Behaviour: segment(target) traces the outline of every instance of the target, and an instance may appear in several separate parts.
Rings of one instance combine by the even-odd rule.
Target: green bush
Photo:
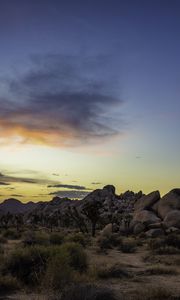
[[[124,267],[125,266],[123,266],[119,264],[114,264],[116,265],[113,265],[109,267],[102,267],[98,268],[97,273],[97,277],[102,279],[115,278],[123,278],[130,277],[130,275]]]
[[[121,246],[122,242],[122,238],[118,235],[120,234],[110,233],[112,234],[104,235],[100,235],[97,241],[98,244],[101,250],[112,249],[114,247]]]
[[[69,255],[69,259],[70,265],[73,269],[79,271],[79,272],[83,272],[87,270],[88,265],[87,260],[87,256],[83,249],[81,245],[74,243],[66,243],[61,246],[61,248],[62,250]]]
[[[64,300],[116,300],[116,298],[112,290],[105,288],[98,287],[94,285],[88,284],[77,284],[69,287],[64,291],[62,295],[59,299]]]
[[[62,291],[66,285],[71,283],[73,279],[73,271],[70,265],[70,258],[67,252],[68,251],[65,251],[61,248],[58,253],[56,253],[53,257],[52,256],[48,262],[47,268],[43,281],[43,285],[46,289]]]
[[[35,240],[34,241],[36,245],[48,245],[49,243],[49,235],[47,233],[43,232],[35,232],[35,238],[34,236]]]
[[[123,240],[121,246],[120,244],[119,250],[123,252],[124,253],[132,253],[136,252],[137,246],[136,241],[132,239],[128,238]]]
[[[61,245],[63,243],[64,239],[64,235],[61,233],[52,233],[49,238],[50,244],[57,245]]]
[[[7,243],[7,239],[5,237],[1,236],[0,237],[0,244],[3,244]]]
[[[31,285],[31,284],[35,285],[39,283],[41,277],[44,273],[46,268],[46,264],[48,259],[50,255],[50,253],[49,249],[41,246],[42,247],[35,246],[37,247],[31,247],[18,249],[13,251],[7,258],[5,262],[4,269],[5,272],[8,272],[19,280],[24,284]]]
[[[143,290],[138,289],[132,297],[128,298],[128,300],[168,300],[175,299],[172,296],[170,291],[166,290],[166,288],[158,287],[150,287],[152,288],[142,289]]]
[[[165,242],[168,246],[172,246],[176,248],[180,249],[180,236],[176,234],[170,234],[165,238]]]
[[[70,242],[78,243],[84,247],[86,247],[89,243],[90,245],[90,237],[79,232],[80,233],[73,233],[68,235],[65,239],[65,241]]]
[[[1,295],[7,293],[13,292],[19,289],[19,285],[16,279],[10,276],[2,276],[1,274],[0,279],[0,293]]]
[[[51,285],[57,287],[58,275],[60,280],[62,276],[61,282],[63,282],[63,275],[66,281],[71,277],[71,273],[76,271],[81,273],[87,270],[87,257],[81,245],[73,243],[67,243],[60,246],[33,246],[29,247],[19,248],[10,253],[4,260],[2,270],[3,274],[9,274],[19,280],[22,284],[31,286],[35,286],[40,284],[43,278],[46,278],[46,283],[48,278],[50,278],[50,274],[52,274],[52,278],[50,281]]]
[[[3,236],[4,238],[11,239],[20,239],[21,237],[21,233],[14,229],[6,229],[8,230],[4,231]]]
[[[178,254],[180,253],[180,249],[177,246],[176,238],[173,237],[173,236],[169,236],[164,238],[151,239],[148,244],[149,249],[155,254],[163,255],[174,254]]]
[[[144,271],[143,270],[143,275],[177,275],[177,271],[174,268],[160,265],[157,264],[157,265],[152,266],[148,268]]]

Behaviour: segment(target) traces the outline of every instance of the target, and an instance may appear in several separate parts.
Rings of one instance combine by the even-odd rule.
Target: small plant
[[[105,235],[100,235],[97,241],[98,244],[101,250],[112,249],[114,247],[121,246],[122,244],[122,239],[119,235],[114,233],[114,235],[112,232],[111,234]]]
[[[170,234],[165,238],[165,242],[168,246],[172,246],[176,248],[180,249],[180,235],[174,234]]]
[[[112,290],[111,290],[107,288],[101,288],[94,285],[86,284],[75,284],[77,285],[72,285],[72,286],[65,290],[61,298],[58,299],[65,300],[117,300]]]
[[[70,258],[67,252],[62,249],[61,249],[54,255],[56,256],[51,257],[48,263],[46,272],[43,281],[43,286],[51,291],[57,291],[62,292],[66,285],[72,283],[73,279],[73,271],[71,267],[70,266]]]
[[[63,243],[64,239],[64,235],[61,233],[52,233],[49,238],[50,244],[57,245],[61,245]]]
[[[4,244],[7,243],[7,238],[6,238],[2,236],[0,236],[0,244]]]
[[[122,242],[121,247],[120,245],[119,250],[123,252],[124,253],[132,253],[136,252],[137,245],[135,240],[128,238],[126,240],[125,238]]]
[[[66,240],[64,241],[77,243],[83,246],[84,247],[86,247],[90,242],[90,237],[79,232],[80,233],[73,233],[68,235],[65,239]]]
[[[149,242],[148,246],[151,251],[155,254],[163,255],[178,254],[180,253],[180,249],[176,248],[178,247],[173,246],[174,242],[173,244],[172,240],[164,239],[151,239]]]
[[[15,239],[20,239],[21,235],[21,233],[16,230],[12,229],[8,229],[3,233],[3,237],[8,239],[17,240]]]
[[[119,278],[130,277],[130,275],[124,267],[124,266],[118,264],[114,264],[116,265],[113,265],[109,267],[102,267],[98,268],[97,273],[97,277],[101,278],[102,279],[115,278]]]
[[[48,245],[49,243],[49,235],[47,233],[43,232],[36,232],[34,238],[35,238],[34,241],[36,245]]]
[[[62,245],[61,248],[64,252],[68,253],[70,260],[70,266],[75,270],[80,271],[78,272],[83,272],[87,270],[88,265],[87,260],[87,256],[83,249],[81,245],[74,243],[66,243]]]
[[[16,279],[10,276],[2,276],[1,274],[0,279],[0,295],[7,293],[13,292],[19,289],[19,285]]]
[[[29,285],[34,285],[38,284],[46,268],[46,264],[48,259],[50,255],[50,251],[46,248],[41,246],[35,246],[37,247],[32,247],[17,249],[12,252],[7,258],[4,265],[4,272],[8,272],[9,273],[14,277],[15,277],[24,284]]]
[[[131,299],[130,297],[128,300],[169,300],[173,299],[170,291],[167,290],[163,287],[150,287],[152,288],[145,289],[134,291],[134,294]]]
[[[178,274],[176,270],[174,268],[165,266],[157,265],[153,265],[155,266],[152,266],[147,269],[142,273],[145,275],[176,275]]]

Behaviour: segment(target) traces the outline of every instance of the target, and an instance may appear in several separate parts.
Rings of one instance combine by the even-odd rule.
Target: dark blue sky
[[[179,114],[180,106],[180,0],[174,0],[107,0],[85,1],[37,0],[17,0],[9,1],[1,0],[0,5],[0,127],[1,132],[0,143],[5,144],[13,137],[14,142],[50,145],[54,147],[68,147],[77,146],[88,143],[92,144],[118,136],[126,136],[125,140],[120,139],[116,146],[119,150],[123,148],[127,156],[123,162],[127,163],[128,174],[132,173],[129,165],[134,163],[133,157],[140,156],[144,157],[144,161],[140,162],[139,173],[145,170],[153,174],[152,166],[161,169],[167,183],[169,169],[178,178],[180,142],[179,138],[180,122]],[[110,142],[108,149],[114,149],[114,144]],[[150,182],[157,181],[152,175]]]

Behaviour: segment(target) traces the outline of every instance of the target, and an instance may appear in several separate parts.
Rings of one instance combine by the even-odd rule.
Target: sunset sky
[[[68,0],[0,0],[0,200],[13,197],[25,202],[30,201],[48,200],[57,195],[75,198],[81,198],[93,189],[109,184],[115,185],[118,194],[127,190],[150,192],[159,188],[162,195],[175,187],[180,187],[180,0],[174,0]]]

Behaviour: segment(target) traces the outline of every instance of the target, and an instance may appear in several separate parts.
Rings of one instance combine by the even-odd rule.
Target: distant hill
[[[5,213],[9,213],[7,212],[14,214],[20,213],[24,213],[33,210],[36,206],[37,204],[32,202],[24,203],[14,198],[10,198],[3,201],[0,205],[0,212],[1,214]]]

